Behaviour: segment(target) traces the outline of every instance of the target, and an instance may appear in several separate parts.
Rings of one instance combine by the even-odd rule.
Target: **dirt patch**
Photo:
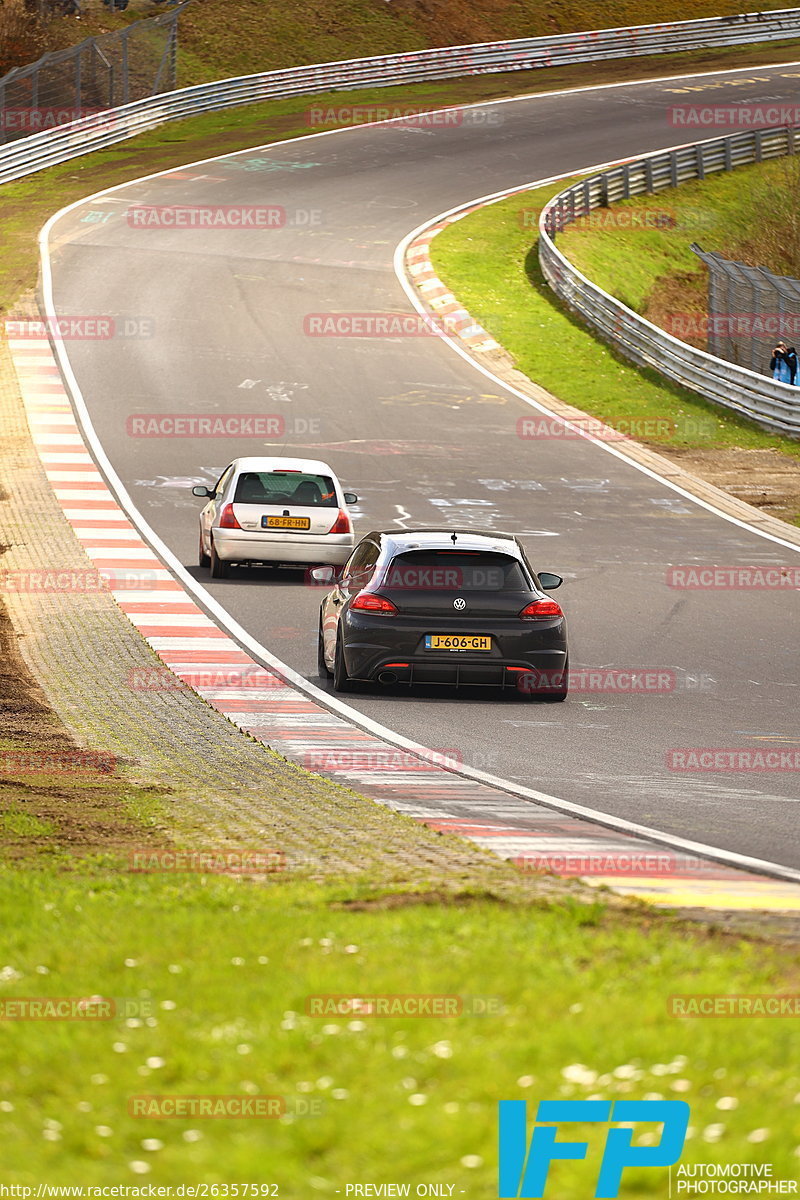
[[[499,898],[497,894],[487,889],[483,891],[468,892],[458,891],[451,893],[445,891],[389,893],[360,899],[348,900],[332,905],[333,908],[340,908],[347,911],[361,911],[392,910],[412,906],[462,906],[489,900],[494,903],[509,903],[507,898]]]
[[[19,654],[16,635],[4,607],[0,603],[0,706],[3,734],[0,744],[0,827],[3,861],[33,863],[39,858],[50,862],[57,856],[65,863],[90,855],[123,855],[131,848],[168,846],[168,839],[158,827],[136,816],[135,807],[145,811],[164,791],[130,786],[107,769],[108,760],[79,748],[48,705],[42,691]]]
[[[660,444],[652,446],[659,454],[731,495],[752,505],[760,510],[793,524],[800,524],[800,461],[771,449],[719,448],[707,449],[666,447]]]
[[[642,309],[642,317],[668,331],[674,314],[697,314],[698,319],[705,319],[707,315],[707,272],[704,268],[695,272],[681,272],[660,277],[650,292]],[[706,350],[706,336],[691,333],[680,339],[696,348]]]

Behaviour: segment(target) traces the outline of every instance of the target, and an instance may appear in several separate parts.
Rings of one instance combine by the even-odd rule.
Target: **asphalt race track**
[[[674,670],[675,690],[658,695],[573,694],[565,705],[538,704],[509,694],[384,691],[347,697],[351,706],[408,738],[461,755],[466,765],[679,836],[790,866],[800,866],[796,829],[796,772],[685,773],[667,768],[667,751],[685,747],[798,747],[797,591],[678,590],[665,584],[670,564],[797,564],[797,553],[725,520],[589,442],[518,438],[516,421],[532,411],[435,338],[308,337],[303,320],[311,313],[410,311],[392,265],[395,247],[411,230],[453,206],[501,189],[727,131],[689,131],[669,125],[667,111],[673,104],[796,103],[800,67],[784,66],[538,97],[465,110],[462,124],[439,127],[369,126],[239,154],[106,193],[67,212],[51,234],[56,312],[113,315],[130,336],[66,342],[69,359],[105,450],[147,522],[239,622],[288,664],[315,682],[318,594],[295,573],[247,572],[213,584],[196,565],[198,501],[189,494],[193,482],[211,482],[234,456],[280,450],[330,460],[345,486],[360,493],[356,529],[456,524],[518,533],[537,568],[559,571],[567,581],[558,595],[569,618],[572,666]],[[286,422],[284,439],[134,437],[126,419],[143,414],[276,414]],[[281,205],[287,214],[284,228],[257,230],[135,227],[126,211],[132,205]]]

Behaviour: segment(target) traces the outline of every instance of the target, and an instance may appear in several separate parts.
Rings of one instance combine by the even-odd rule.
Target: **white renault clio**
[[[198,485],[192,488],[193,494],[209,500],[200,514],[199,565],[210,566],[212,578],[227,578],[231,563],[341,565],[350,557],[354,543],[353,527],[347,505],[357,503],[357,495],[344,491],[330,467],[322,461],[273,457],[251,457],[234,460],[222,473],[213,489]]]

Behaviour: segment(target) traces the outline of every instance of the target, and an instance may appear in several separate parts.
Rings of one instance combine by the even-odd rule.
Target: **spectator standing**
[[[797,353],[794,347],[787,347],[786,343],[781,341],[775,345],[770,362],[770,368],[776,381],[790,384],[794,384],[797,377],[798,365]]]

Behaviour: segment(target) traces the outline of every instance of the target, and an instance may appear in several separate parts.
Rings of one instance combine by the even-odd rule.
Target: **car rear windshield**
[[[289,504],[299,506],[338,507],[334,483],[329,477],[301,472],[278,471],[268,472],[245,471],[240,474],[235,491],[234,502],[267,505]]]
[[[519,561],[512,557],[500,553],[443,550],[413,550],[394,557],[387,571],[383,586],[390,588],[431,591],[445,590],[490,592],[503,591],[528,591],[530,587]]]

